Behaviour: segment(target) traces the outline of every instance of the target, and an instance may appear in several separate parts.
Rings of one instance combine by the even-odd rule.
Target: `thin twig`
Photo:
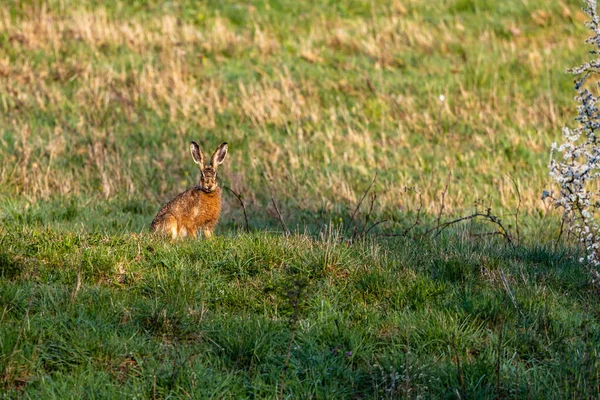
[[[374,184],[376,180],[377,176],[377,172],[375,172],[374,176],[371,183],[363,194],[360,200],[351,216],[351,220],[353,220],[356,215],[362,204],[362,203]]]
[[[501,229],[498,234],[502,236],[512,245],[513,243],[512,239],[508,231],[501,222],[499,218],[491,213],[491,209],[489,207],[484,214],[478,211],[470,215],[458,218],[454,220],[447,222],[443,224],[438,227],[434,227],[427,231],[425,235],[437,231],[434,237],[439,236],[443,230],[450,226],[463,221],[468,220],[472,220],[479,217],[486,219],[495,224]]]
[[[374,208],[374,204],[377,197],[376,193],[371,194],[369,210],[365,216],[365,222],[359,234],[358,230],[356,225],[352,237],[350,242],[354,242],[356,238],[364,238],[365,234],[365,230],[367,226]]]
[[[473,234],[475,233],[469,233],[469,237],[472,238],[480,238],[490,236],[500,236],[504,237],[504,235],[502,232],[496,231],[492,231],[494,232],[488,232]]]
[[[365,222],[362,229],[361,234],[361,236],[364,236],[364,233],[369,221],[374,208],[374,205],[377,198],[377,194],[376,193],[372,193],[371,195],[369,209],[368,213],[365,216]]]
[[[419,206],[417,210],[417,214],[414,223],[410,226],[405,229],[402,233],[382,233],[375,236],[388,237],[408,237],[414,240],[417,240],[413,237],[407,235],[412,229],[421,224],[421,217],[420,217],[423,207],[423,202],[421,194],[415,191],[419,197]],[[405,187],[405,191],[412,190]],[[384,222],[386,221],[381,221]]]
[[[445,207],[445,196],[447,192],[449,184],[451,173],[449,172],[447,176],[445,186],[441,194],[441,198],[440,207],[438,214],[436,223],[436,227],[439,228],[443,211]]]
[[[226,186],[223,186],[232,193],[238,200],[242,208],[244,216],[245,224],[245,229],[248,234],[249,232],[249,225],[245,205],[241,197],[241,195],[232,190],[230,187]]]
[[[389,221],[390,220],[382,220],[374,223],[368,228],[364,234],[365,236],[374,228],[379,225]]]
[[[430,233],[437,231],[436,235],[433,236],[436,237],[440,235],[443,230],[450,226],[458,223],[464,221],[473,219],[480,216],[484,215],[478,212],[477,212],[475,213],[467,216],[461,217],[445,223],[439,226],[438,226],[431,228],[425,232],[424,236],[426,236]]]
[[[418,194],[419,198],[419,206],[417,210],[417,215],[415,219],[415,221],[412,225],[405,229],[403,233],[399,235],[394,235],[397,236],[407,236],[410,231],[417,226],[421,224],[421,214],[423,207],[423,202],[421,193],[414,191]],[[404,190],[410,190],[408,189],[404,188],[406,189]]]
[[[271,196],[272,203],[277,213],[278,217],[278,218],[285,232],[285,234],[286,238],[290,236],[292,234],[291,233],[286,224],[276,203],[274,198],[272,197]]]

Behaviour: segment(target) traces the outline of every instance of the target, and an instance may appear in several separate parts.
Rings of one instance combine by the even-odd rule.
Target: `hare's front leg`
[[[213,235],[211,227],[206,227],[204,228],[203,229],[204,237],[207,239],[211,239]]]

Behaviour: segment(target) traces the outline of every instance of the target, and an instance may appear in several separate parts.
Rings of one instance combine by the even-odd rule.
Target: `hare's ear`
[[[196,142],[192,141],[190,145],[190,149],[194,162],[199,165],[201,169],[205,167],[204,166],[205,157],[203,153],[200,149],[198,144]]]
[[[228,144],[225,142],[220,145],[219,146],[213,155],[211,160],[211,164],[215,169],[217,165],[218,165],[222,164],[227,154]]]

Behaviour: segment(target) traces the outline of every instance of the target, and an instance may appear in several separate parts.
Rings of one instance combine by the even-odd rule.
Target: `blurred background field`
[[[195,182],[198,175],[187,148],[192,139],[210,150],[223,140],[230,143],[230,155],[221,176],[226,184],[243,195],[251,214],[259,220],[272,195],[284,203],[281,210],[292,225],[304,225],[348,215],[376,173],[377,213],[395,221],[420,205],[416,194],[405,187],[417,188],[426,211],[437,212],[440,194],[450,174],[446,210],[463,211],[479,199],[501,212],[515,211],[518,201],[514,184],[520,191],[523,212],[534,215],[547,212],[540,198],[543,189],[550,189],[547,168],[550,144],[560,138],[560,126],[574,122],[573,83],[563,70],[584,60],[585,17],[576,1],[536,2],[467,0],[438,2],[398,1],[282,2],[102,2],[56,1],[8,2],[0,13],[0,119],[0,188],[3,198],[18,203],[18,208],[38,206],[58,198],[59,203],[102,207],[107,201],[118,202],[120,211],[137,212],[145,216],[128,229],[140,230],[164,201]],[[241,223],[237,200],[229,194],[224,222]]]
[[[560,214],[541,200],[542,190],[552,190],[547,167],[551,142],[560,141],[562,125],[575,126],[574,79],[563,71],[586,60],[584,15],[579,1],[471,0],[409,1],[145,1],[5,0],[0,7],[0,397],[19,398],[591,398],[600,394],[600,296],[572,243],[559,241]],[[164,241],[146,232],[161,204],[196,182],[199,173],[188,152],[191,139],[208,152],[227,140],[230,152],[219,174],[223,185],[240,194],[248,213],[249,233],[237,197],[225,190],[223,214],[213,241]],[[429,227],[475,210],[490,207],[514,237],[512,244],[492,234],[497,225],[481,223],[454,225],[438,237],[417,235]],[[293,235],[284,237],[271,198],[275,200]],[[386,219],[358,240],[347,241],[355,226],[363,230]],[[359,211],[352,214],[377,175]]]

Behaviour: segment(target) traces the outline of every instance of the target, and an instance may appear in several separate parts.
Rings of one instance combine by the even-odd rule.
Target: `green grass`
[[[288,397],[381,398],[400,397],[408,384],[409,397],[456,397],[461,390],[457,369],[460,362],[467,397],[496,397],[499,365],[500,395],[544,398],[592,395],[597,387],[599,331],[597,294],[572,254],[541,247],[508,248],[494,243],[449,240],[414,242],[408,239],[395,239],[379,243],[367,242],[350,245],[339,241],[335,233],[321,240],[299,235],[287,239],[277,234],[260,233],[218,237],[213,241],[188,241],[171,244],[143,235],[82,233],[44,227],[12,227],[2,238],[1,271],[3,384],[14,396],[72,398],[84,396],[119,397],[276,397],[290,339],[292,314],[298,313],[295,337],[284,382]],[[290,307],[290,291],[303,287],[297,309]],[[517,306],[511,301],[500,277],[503,270]],[[82,285],[76,289],[79,270]]]
[[[122,2],[10,1],[0,11],[0,396],[13,398],[280,398],[304,398],[594,398],[600,391],[600,297],[576,246],[560,233],[560,214],[539,199],[543,190],[552,190],[547,168],[550,144],[560,139],[560,127],[574,124],[573,79],[563,71],[586,59],[584,18],[578,1],[529,2],[476,0],[428,1],[378,1]],[[148,227],[160,205],[195,182],[199,174],[187,150],[192,139],[208,152],[225,140],[231,147],[220,174],[221,182],[241,195],[248,213],[249,233],[237,198],[225,190],[223,212],[214,240],[166,241],[148,234]],[[437,236],[423,233],[440,223],[490,207],[514,239],[512,245],[494,233],[499,227],[481,219],[454,225]],[[275,199],[292,234],[285,237],[270,199]],[[376,173],[377,179],[354,217],[353,213]],[[384,220],[352,241],[355,226],[359,233]]]

